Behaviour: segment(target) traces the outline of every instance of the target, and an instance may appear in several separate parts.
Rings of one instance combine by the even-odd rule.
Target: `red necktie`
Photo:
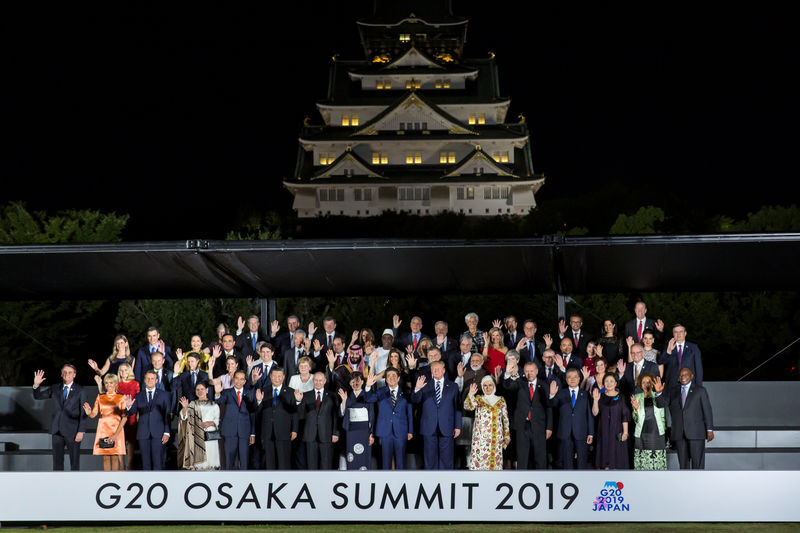
[[[417,345],[417,336],[416,334],[412,336],[412,338],[413,348],[416,349]]]
[[[317,391],[316,396],[316,410],[319,411],[321,406],[321,392],[319,391]]]
[[[578,346],[578,337],[579,337],[577,333],[574,333],[574,345],[576,349]]]
[[[241,404],[241,391],[239,390],[237,390],[237,402],[240,407]]]
[[[534,394],[534,387],[533,383],[529,383],[529,391],[531,404],[533,402]],[[531,420],[531,417],[530,410],[527,417],[527,420]]]
[[[642,340],[642,334],[643,322],[641,321],[639,321],[639,323],[637,331],[638,342],[641,342]]]

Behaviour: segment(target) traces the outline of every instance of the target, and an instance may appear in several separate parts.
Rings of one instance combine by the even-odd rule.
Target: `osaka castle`
[[[283,184],[294,196],[293,207],[300,217],[339,215],[355,217],[375,216],[387,211],[420,215],[434,215],[448,212],[474,216],[525,215],[536,206],[535,194],[545,181],[543,175],[534,173],[528,130],[523,118],[506,121],[511,98],[501,95],[496,62],[492,53],[480,59],[463,57],[468,19],[453,15],[450,0],[414,2],[376,0],[371,17],[357,22],[365,59],[350,60],[333,57],[326,99],[317,102],[318,120],[307,120],[300,134],[296,173]]]

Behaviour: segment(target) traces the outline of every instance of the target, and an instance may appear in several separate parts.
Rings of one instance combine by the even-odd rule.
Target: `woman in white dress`
[[[196,385],[197,400],[189,402],[185,396],[180,399],[181,406],[178,439],[178,464],[181,469],[198,470],[216,470],[220,469],[219,448],[219,431],[220,411],[219,406],[208,398],[208,384],[201,382]]]

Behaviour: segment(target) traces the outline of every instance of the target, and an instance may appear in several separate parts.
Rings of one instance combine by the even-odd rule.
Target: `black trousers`
[[[264,462],[266,470],[291,470],[291,458],[292,448],[290,440],[277,440],[265,439],[263,442],[263,448],[265,461]]]
[[[544,433],[534,431],[530,421],[526,421],[523,429],[517,431],[517,469],[523,470],[532,468],[539,469],[547,469],[547,462],[546,437]],[[529,460],[532,454],[533,460]]]
[[[64,463],[65,447],[70,459],[70,470],[75,471],[80,470],[80,451],[81,443],[75,442],[75,437],[66,437],[58,433],[52,435],[53,467],[53,471],[63,471],[65,468]]]
[[[691,464],[691,470],[704,469],[704,459],[705,439],[688,439],[681,437],[675,441],[677,451],[680,469],[689,469]]]
[[[333,442],[324,442],[310,441],[312,442],[306,442],[308,469],[311,470],[329,470],[333,469]]]

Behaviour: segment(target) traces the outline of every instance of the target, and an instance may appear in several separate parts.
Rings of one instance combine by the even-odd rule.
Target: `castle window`
[[[350,122],[351,126],[358,126],[359,124],[359,118],[358,114],[352,114],[351,117]]]
[[[468,123],[470,125],[472,125],[476,124],[476,115],[473,113],[469,114]]]
[[[348,114],[343,114],[342,116],[341,125],[344,126],[349,126],[350,124],[350,115]]]
[[[406,164],[421,164],[422,162],[421,152],[406,152]]]
[[[450,80],[448,79],[446,79],[442,81],[442,87],[446,89],[449,89],[450,87]]]
[[[440,163],[444,164],[451,163],[451,164],[456,162],[455,159],[455,152],[452,151],[448,152],[443,151],[441,152],[440,153]]]
[[[399,40],[402,42],[408,42],[412,39],[411,38],[410,34],[405,34],[405,33],[399,35]]]
[[[497,162],[508,163],[509,161],[509,152],[507,151],[496,151],[492,153],[492,155],[493,159]]]
[[[319,156],[319,164],[322,165],[327,165],[332,163],[335,159],[335,153],[320,153]]]
[[[477,123],[481,125],[486,123],[485,118],[485,113],[479,113],[477,119]]]
[[[388,164],[388,153],[384,152],[372,152],[372,164],[376,165],[381,164]]]

